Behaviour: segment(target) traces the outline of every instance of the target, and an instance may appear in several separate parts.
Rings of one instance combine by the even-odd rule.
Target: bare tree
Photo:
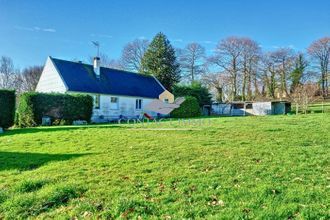
[[[11,58],[10,57],[2,56],[0,59],[0,88],[5,89],[13,89],[14,87],[14,83],[16,76],[17,70],[15,70],[13,62]]]
[[[262,68],[261,66],[262,71],[262,75],[263,87],[262,92],[263,96],[265,96],[273,99],[275,98],[276,82],[276,67],[275,62],[270,52],[263,54],[262,59]]]
[[[295,57],[292,49],[288,48],[281,48],[271,53],[271,55],[275,62],[279,79],[279,84],[278,86],[280,94],[279,93],[280,98],[287,97],[289,96],[288,89],[288,82],[290,74],[292,71],[294,67],[294,61]]]
[[[291,72],[293,71],[295,58],[294,54],[292,50],[288,48],[280,48],[280,49],[265,54],[263,58],[263,80],[266,86],[267,90],[267,95],[271,98],[283,98],[289,96],[288,81],[289,81]],[[279,91],[277,95],[277,91]]]
[[[33,66],[23,69],[23,70],[20,75],[21,81],[21,86],[20,86],[22,91],[34,91],[36,87],[40,77],[43,70],[43,66]]]
[[[252,85],[254,81],[255,90],[258,94],[259,93],[257,84],[257,80],[258,62],[260,58],[260,55],[261,51],[259,46],[258,43],[248,38],[243,38],[242,41],[243,46],[242,59],[242,77],[243,75],[242,84],[242,100],[246,100],[246,98],[250,100],[252,99]]]
[[[206,73],[202,74],[201,81],[204,84],[212,91],[213,90],[215,94],[215,97],[216,101],[220,103],[229,98],[230,94],[230,82],[231,80],[229,75],[224,72],[220,72],[218,73]]]
[[[122,51],[122,54],[120,60],[123,69],[130,71],[138,72],[140,69],[141,64],[141,60],[148,47],[149,43],[149,41],[144,39],[137,39],[132,42],[126,44]]]
[[[291,100],[295,105],[296,110],[296,114],[298,114],[299,110],[300,107],[305,114],[306,114],[308,109],[309,104],[313,103],[315,101],[319,98],[317,95],[319,88],[316,84],[311,83],[308,83],[304,84],[300,84],[296,86],[294,92],[290,95]]]
[[[179,59],[181,70],[183,74],[183,78],[188,79],[192,84],[196,79],[196,78],[204,72],[205,56],[205,48],[199,44],[197,43],[190,43],[183,49],[179,50]]]
[[[230,99],[233,100],[235,99],[238,93],[238,80],[240,68],[240,64],[241,60],[240,59],[241,55],[243,52],[243,38],[233,37],[229,37],[225,39],[221,41],[220,41],[215,50],[215,55],[209,58],[209,62],[213,63],[214,64],[220,68],[220,71],[224,71],[228,73],[230,75],[231,81],[230,83],[231,89]]]
[[[319,67],[321,75],[321,82],[322,96],[324,97],[328,96],[328,74],[329,70],[330,52],[330,37],[325,37],[315,41],[309,46],[308,51],[308,52],[314,60],[319,63]]]

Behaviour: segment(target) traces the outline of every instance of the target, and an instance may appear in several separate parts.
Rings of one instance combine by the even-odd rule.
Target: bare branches
[[[260,56],[260,48],[258,44],[254,41],[248,38],[230,37],[219,42],[215,50],[214,55],[209,58],[209,62],[219,68],[221,72],[230,75],[230,94],[229,96],[230,100],[236,100],[239,94],[239,88],[241,88],[241,98],[239,99],[245,100],[247,96],[249,100],[252,99],[252,91],[253,83],[256,87],[257,68],[258,68],[257,64]]]
[[[319,88],[317,84],[309,83],[304,84],[306,85],[297,85],[294,91],[291,95],[291,100],[295,105],[296,110],[296,114],[298,114],[299,110],[300,107],[305,114],[306,114],[308,109],[309,104],[313,103],[315,101],[319,98],[317,95]]]
[[[0,88],[7,89],[13,89],[14,87],[15,76],[16,72],[12,59],[10,57],[2,56],[0,59]]]
[[[43,68],[43,66],[31,66],[33,67],[28,67],[24,69],[20,75],[21,81],[21,85],[20,87],[22,91],[34,91],[36,87],[42,72]]]
[[[204,70],[205,58],[205,48],[200,45],[201,44],[195,43],[189,43],[185,48],[178,51],[179,56],[178,54],[181,70],[183,74],[183,78],[187,79],[192,83],[195,81],[198,76],[202,74]]]
[[[130,71],[138,72],[140,69],[141,64],[141,60],[148,47],[149,43],[149,41],[144,39],[137,39],[132,42],[126,44],[122,51],[122,53],[120,61],[123,68],[124,69]]]
[[[307,50],[311,57],[319,64],[318,67],[321,73],[321,79],[322,95],[323,97],[328,96],[328,80],[330,57],[330,37],[324,37],[312,43]]]

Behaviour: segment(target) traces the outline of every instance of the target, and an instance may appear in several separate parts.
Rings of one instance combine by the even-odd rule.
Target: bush
[[[179,108],[175,109],[171,114],[171,117],[178,118],[186,118],[199,116],[201,115],[200,108],[198,102],[196,98],[191,96],[187,96],[186,98],[185,96],[185,101],[181,104]]]
[[[212,97],[207,88],[201,85],[200,83],[196,82],[191,85],[178,85],[174,86],[173,91],[173,93],[175,97],[179,97],[192,96],[196,98],[198,102],[200,107],[202,107],[205,105],[210,105]]]
[[[14,124],[15,108],[15,91],[11,90],[0,90],[0,127],[6,128],[10,127]]]
[[[92,115],[93,105],[93,98],[88,95],[74,95],[53,93],[49,94],[44,93],[29,92],[27,93],[21,94],[17,111],[17,118],[16,124],[20,127],[29,127],[41,125],[43,116],[49,116],[52,120],[54,124],[71,124],[75,120],[85,120],[89,122]]]

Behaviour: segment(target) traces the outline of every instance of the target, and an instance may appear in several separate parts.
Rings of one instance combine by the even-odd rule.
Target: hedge
[[[37,126],[42,124],[42,118],[46,116],[50,117],[54,125],[55,124],[71,124],[75,120],[85,120],[89,122],[92,115],[93,107],[93,98],[88,95],[75,95],[52,93],[48,94],[44,93],[29,92],[21,95],[19,99],[19,104],[17,110],[16,124],[20,127],[28,127]]]
[[[180,107],[171,112],[171,117],[176,118],[185,118],[196,117],[201,115],[200,108],[198,102],[196,98],[191,96],[187,96],[186,95],[185,100],[180,106]]]
[[[205,105],[211,105],[212,101],[212,95],[210,94],[208,89],[200,84],[200,83],[195,82],[191,85],[178,85],[174,86],[173,91],[174,96],[177,97],[192,96],[196,98],[198,102],[200,107],[202,107]]]
[[[15,108],[15,101],[16,103],[15,96],[15,91],[11,90],[0,90],[0,127],[4,128],[8,128],[12,126],[14,124]]]

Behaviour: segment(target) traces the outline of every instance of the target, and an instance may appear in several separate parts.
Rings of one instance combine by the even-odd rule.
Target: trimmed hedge
[[[75,95],[52,93],[48,94],[44,93],[29,92],[21,95],[20,97],[19,104],[17,110],[16,124],[20,127],[28,127],[37,126],[42,124],[42,118],[45,116],[49,116],[51,119],[54,125],[59,125],[71,124],[75,120],[85,120],[89,123],[91,118],[93,109],[93,98],[89,95]]]
[[[8,128],[12,126],[14,124],[15,108],[15,91],[11,90],[0,90],[0,127],[4,128]]]
[[[196,117],[201,115],[199,104],[196,98],[191,96],[186,96],[185,99],[185,101],[181,104],[179,108],[176,109],[171,112],[171,117],[176,118],[185,118]]]

